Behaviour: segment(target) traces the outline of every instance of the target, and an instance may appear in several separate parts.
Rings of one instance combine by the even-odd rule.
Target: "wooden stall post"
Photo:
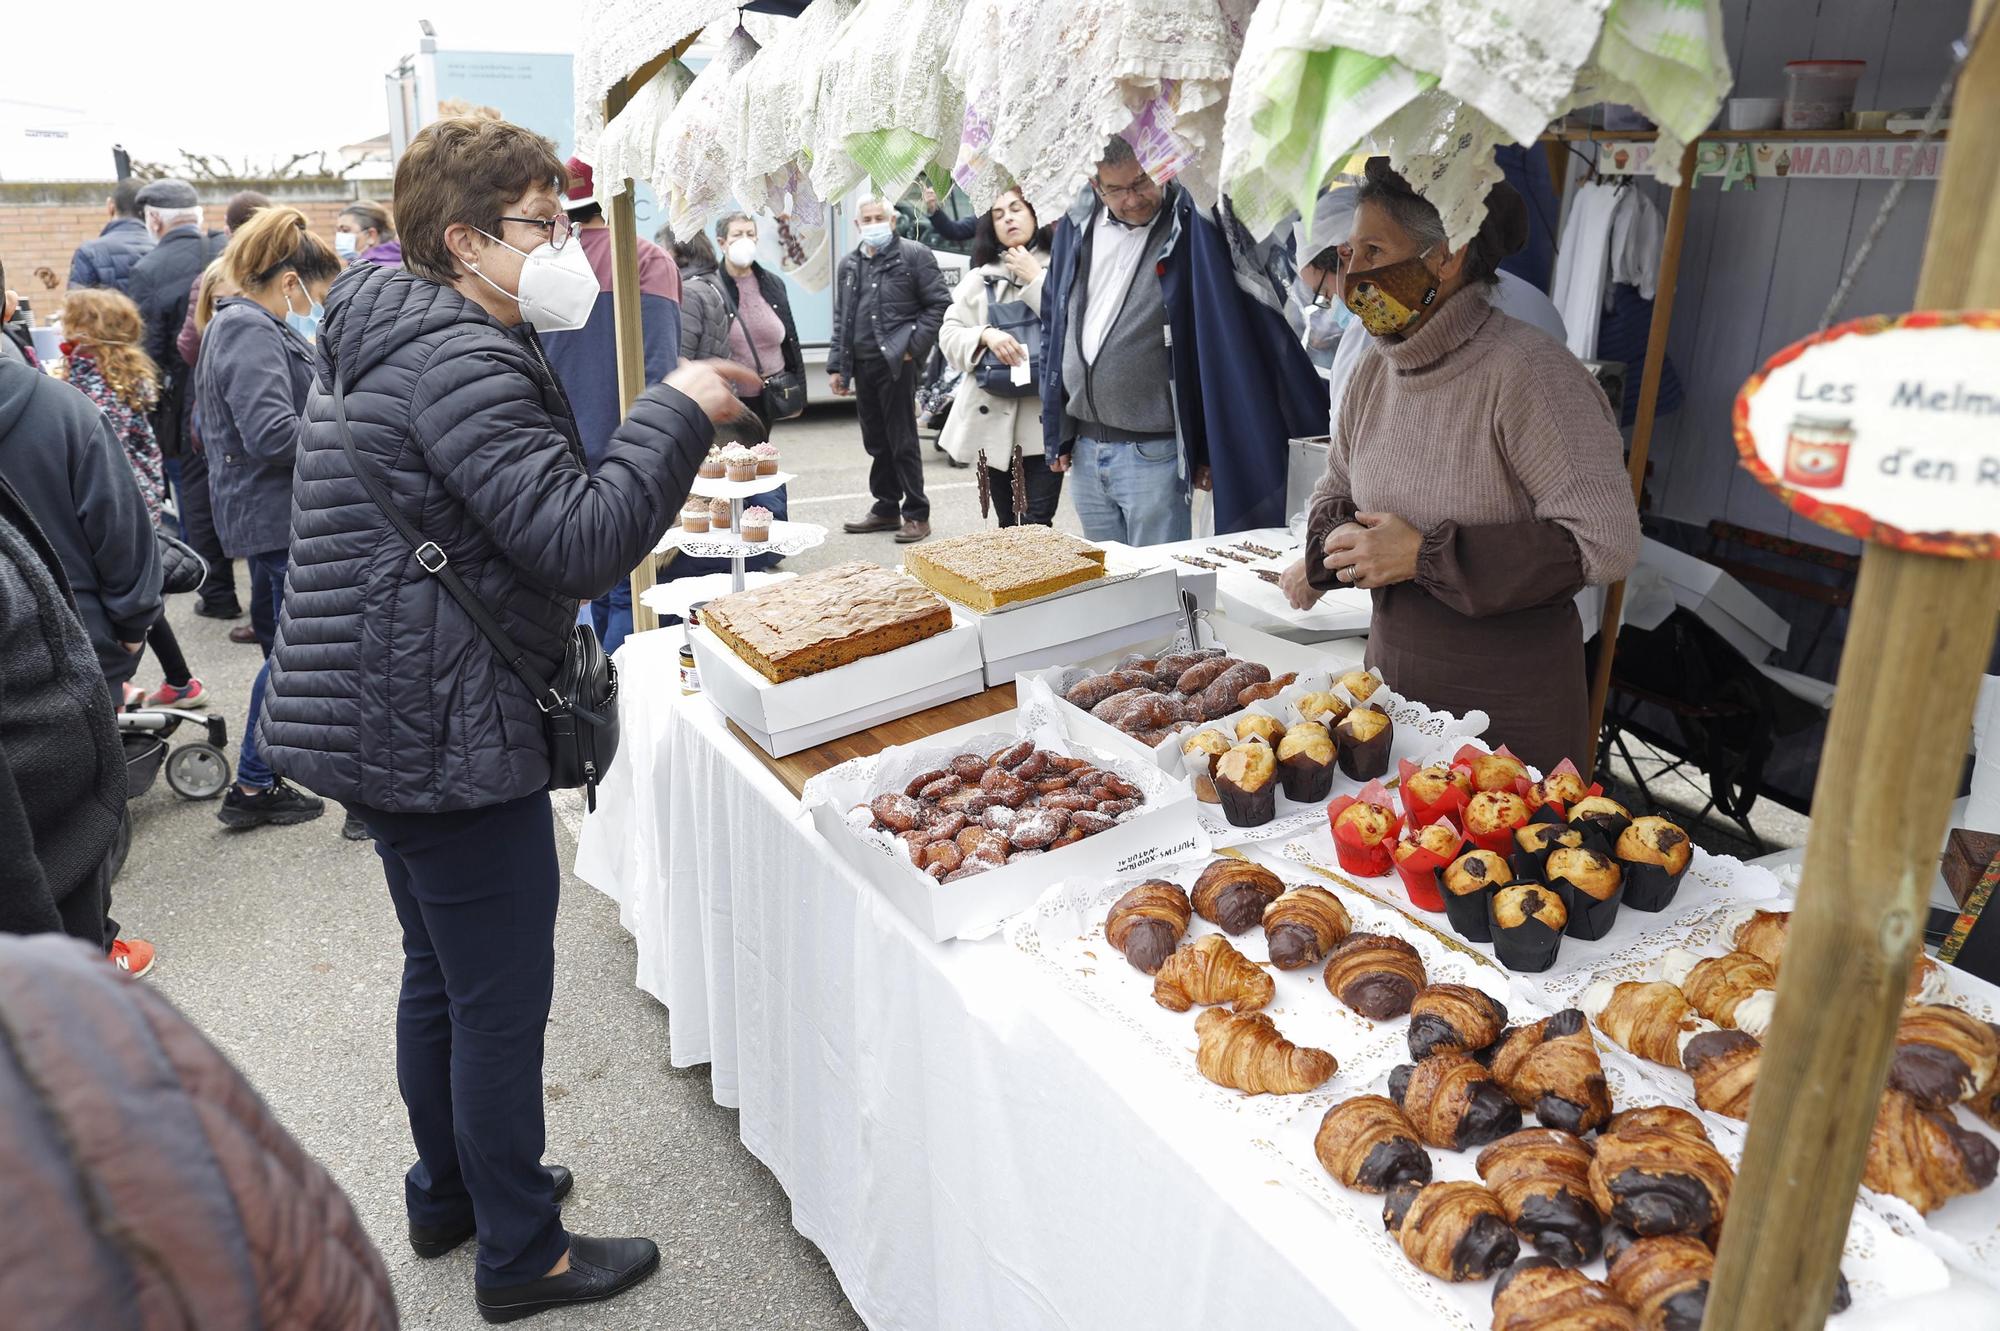
[[[1731,1198],[1707,1306],[1704,1331],[1794,1331],[1823,1325],[1913,960],[1921,942],[1928,892],[1964,754],[1975,691],[2000,618],[2000,561],[1938,558],[1871,544],[1864,555],[1816,790],[1802,882],[1752,1105],[1745,1154]],[[2000,40],[1987,40],[1964,67],[1957,92],[1953,143],[1935,194],[1916,305],[1920,310],[2000,306]],[[2000,0],[1976,0],[1972,31]]]
[[[1634,433],[1627,463],[1635,505],[1641,501],[1674,304],[1697,157],[1697,145],[1691,142],[1684,150],[1680,166],[1681,180],[1671,193],[1648,341],[1634,418]],[[1625,583],[1621,580],[1607,587],[1590,690],[1590,751],[1583,772],[1594,773],[1622,612]]]

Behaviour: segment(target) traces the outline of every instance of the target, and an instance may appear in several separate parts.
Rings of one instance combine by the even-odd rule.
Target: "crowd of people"
[[[758,220],[744,213],[637,246],[643,387],[628,404],[615,326],[612,238],[590,166],[502,120],[450,117],[416,135],[398,165],[393,206],[357,199],[321,235],[303,211],[248,191],[228,199],[215,230],[194,186],[173,178],[117,185],[102,233],[77,249],[63,306],[60,378],[0,335],[0,833],[34,853],[0,864],[0,933],[69,933],[134,977],[155,957],[109,914],[128,797],[118,711],[209,704],[166,613],[163,569],[191,549],[206,563],[193,613],[236,621],[229,641],[262,651],[219,821],[234,831],[311,822],[337,801],[346,837],[373,841],[404,936],[396,1063],[417,1157],[404,1187],[413,1250],[434,1258],[477,1236],[477,1306],[496,1322],[617,1294],[657,1268],[649,1239],[577,1236],[560,1219],[570,1172],[543,1162],[542,1048],[553,988],[558,860],[549,788],[559,768],[555,673],[615,649],[634,623],[627,576],[675,519],[717,434],[758,439],[802,407],[805,361],[784,278],[760,262]],[[1436,211],[1380,158],[1324,194],[1283,245],[1257,244],[1112,139],[1073,208],[1047,221],[1014,189],[968,220],[935,214],[933,230],[971,241],[971,267],[955,288],[882,197],[857,206],[858,245],[837,261],[829,382],[856,403],[873,504],[845,530],[919,542],[932,534],[913,401],[933,352],[958,382],[939,446],[1008,494],[1010,455],[1023,455],[1027,521],[1052,523],[1066,490],[1087,537],[1144,545],[1188,539],[1203,491],[1219,531],[1286,524],[1285,440],[1330,431],[1327,466],[1303,514],[1306,550],[1282,584],[1301,609],[1336,586],[1372,593],[1370,659],[1395,687],[1457,713],[1482,708],[1522,758],[1545,766],[1586,746],[1578,589],[1624,576],[1639,535],[1615,418],[1539,287],[1502,268],[1528,244],[1528,211],[1510,186],[1495,187],[1477,235],[1453,247]],[[381,1267],[372,1252],[337,1262],[353,1306],[371,1306]],[[93,1001],[62,958],[21,953]],[[723,567],[676,556],[668,577]],[[149,650],[160,682],[138,681]]]

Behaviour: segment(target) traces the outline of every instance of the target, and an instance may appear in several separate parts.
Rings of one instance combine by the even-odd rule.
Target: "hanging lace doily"
[[[677,59],[647,82],[601,134],[593,156],[584,158],[592,164],[600,201],[623,191],[626,178],[649,181],[658,197],[663,197],[669,177],[662,160],[665,127],[672,110],[694,81],[694,74]]]
[[[656,136],[655,155],[658,172],[655,187],[675,231],[684,235],[701,229],[727,201],[734,153],[728,135],[736,128],[727,101],[735,75],[757,55],[759,43],[740,27],[724,41],[720,50],[676,102]]]
[[[601,105],[612,86],[691,35],[739,9],[744,0],[582,0],[577,48],[572,64],[576,154],[597,167],[598,140],[604,128]]]
[[[731,136],[738,146],[731,181],[736,197],[754,208],[795,188],[794,169],[802,179],[815,138],[822,73],[828,54],[836,47],[842,28],[857,8],[856,0],[816,0],[733,77],[727,103],[737,126]]]
[[[963,115],[963,97],[956,84],[939,76],[956,32],[964,0],[860,0],[825,62],[820,84],[811,178],[819,198],[839,198],[866,179],[890,197],[898,196],[941,151],[951,160]]]

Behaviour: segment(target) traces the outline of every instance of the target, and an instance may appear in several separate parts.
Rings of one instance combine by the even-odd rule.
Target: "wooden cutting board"
[[[1016,706],[1015,687],[1011,682],[962,699],[955,700],[780,758],[772,757],[732,721],[726,723],[740,742],[782,782],[794,797],[801,797],[804,784],[814,776],[851,759],[876,754],[887,748],[914,743],[939,733],[1009,711]]]

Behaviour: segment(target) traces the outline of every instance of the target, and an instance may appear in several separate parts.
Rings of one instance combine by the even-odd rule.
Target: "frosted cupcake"
[[[777,474],[779,467],[779,451],[775,445],[765,442],[753,446],[750,451],[756,463],[756,476],[769,476]]]
[[[726,479],[733,482],[750,481],[757,475],[757,462],[749,450],[741,445],[731,444],[720,451]]]
[[[710,520],[712,529],[718,531],[729,531],[732,526],[731,502],[726,499],[719,498],[709,501]]]
[[[745,542],[760,543],[768,539],[773,516],[769,509],[759,506],[744,508],[741,518],[740,535]]]
[[[689,499],[681,512],[681,525],[685,531],[696,534],[709,532],[710,528],[710,506],[707,500]]]
[[[725,465],[720,455],[712,449],[706,455],[698,467],[698,477],[705,479],[722,479],[725,473]]]

